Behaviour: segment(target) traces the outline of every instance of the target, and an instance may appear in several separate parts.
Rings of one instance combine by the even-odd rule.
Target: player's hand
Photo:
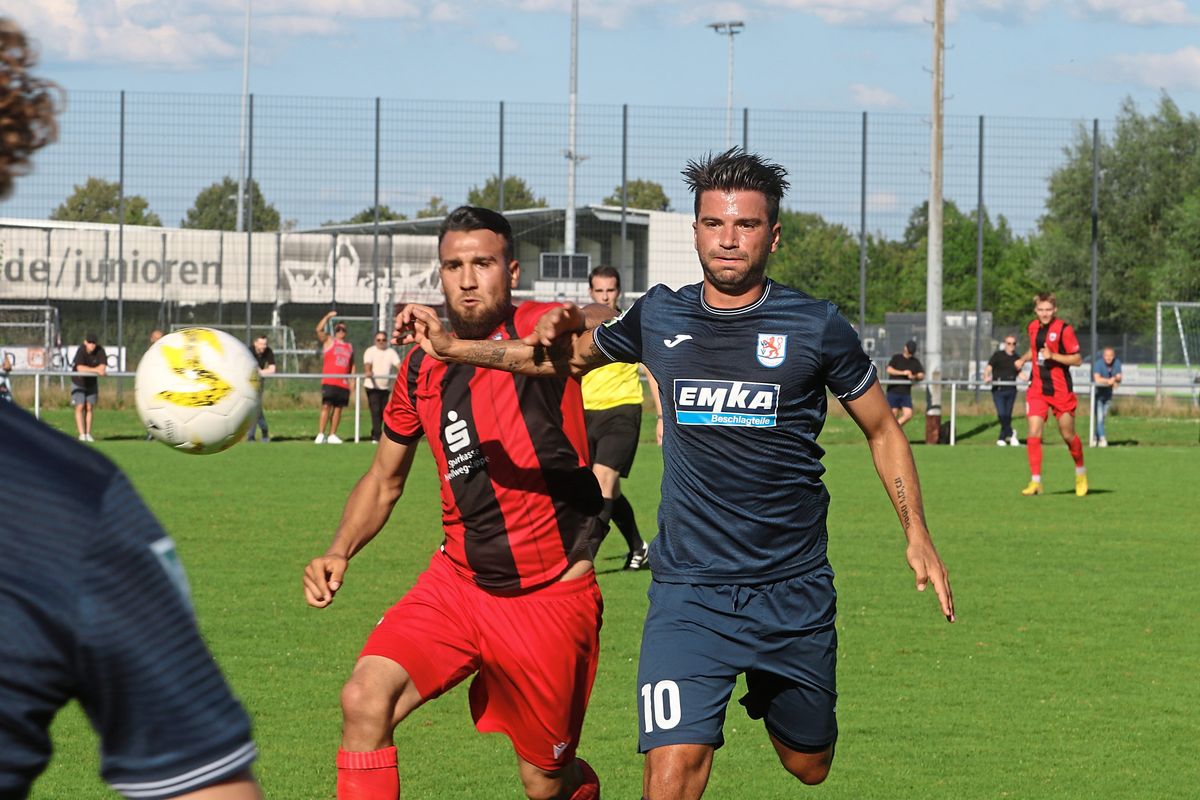
[[[305,598],[309,605],[318,608],[324,608],[330,604],[343,581],[343,577],[348,565],[347,559],[342,556],[326,554],[311,561],[305,569],[303,580]]]
[[[400,344],[417,344],[429,355],[440,360],[445,359],[454,340],[450,332],[444,327],[438,314],[431,307],[415,304],[408,304],[396,315],[395,328],[393,332],[393,342]]]
[[[952,593],[946,569],[929,538],[925,536],[910,542],[906,552],[906,558],[915,576],[915,584],[918,591],[924,592],[928,584],[932,583],[940,604],[942,612],[948,622],[955,622],[955,617]]]
[[[567,303],[562,306],[554,308],[544,313],[539,319],[533,331],[521,340],[527,345],[549,347],[564,340],[569,341],[570,336],[582,332],[584,325],[584,318],[581,310],[573,303]]]

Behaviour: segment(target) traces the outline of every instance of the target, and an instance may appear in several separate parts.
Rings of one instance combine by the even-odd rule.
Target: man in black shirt
[[[902,353],[893,355],[886,368],[889,378],[899,379],[899,383],[888,383],[886,395],[887,401],[901,428],[913,417],[912,384],[924,379],[924,366],[915,356],[917,344],[915,340],[910,340],[905,343]]]
[[[84,338],[83,344],[76,351],[72,365],[72,371],[89,375],[72,377],[72,384],[71,402],[74,408],[79,441],[94,441],[91,431],[94,411],[98,395],[98,376],[105,376],[107,367],[107,356],[103,347],[98,344],[98,339],[95,333],[88,333]]]
[[[992,395],[1001,428],[997,446],[1020,446],[1021,443],[1012,427],[1012,417],[1017,391],[1015,383],[1019,372],[1016,366],[1019,355],[1015,352],[1016,338],[1014,334],[1009,334],[1004,337],[1002,347],[991,356],[984,370],[984,381],[992,384]]]
[[[253,340],[252,351],[257,363],[260,376],[276,373],[276,363],[273,351],[268,345],[268,341],[266,335],[260,335]],[[264,405],[260,403],[260,412],[256,425],[247,432],[247,441],[255,441],[255,432],[261,429],[263,442],[270,442],[269,430],[265,415]]]

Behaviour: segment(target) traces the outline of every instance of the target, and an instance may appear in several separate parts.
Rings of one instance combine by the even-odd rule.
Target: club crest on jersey
[[[674,396],[677,424],[684,425],[728,426],[743,427],[774,427],[776,423],[780,385],[735,381],[684,379],[676,379],[674,383]]]
[[[1057,333],[1055,332],[1050,332],[1048,335],[1048,341],[1053,342],[1057,340]]]
[[[757,342],[756,353],[759,363],[768,368],[774,368],[780,366],[786,358],[787,335],[781,334],[767,334],[759,333]]]

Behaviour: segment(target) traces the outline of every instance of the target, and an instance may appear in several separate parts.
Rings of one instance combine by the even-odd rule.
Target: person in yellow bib
[[[589,449],[593,472],[599,482],[604,502],[601,521],[614,523],[626,541],[628,551],[624,568],[637,571],[647,566],[647,544],[641,537],[632,506],[621,491],[620,479],[628,477],[637,450],[640,434],[643,403],[643,391],[636,364],[613,363],[587,373],[581,380]],[[619,313],[620,273],[612,266],[597,266],[589,276],[589,292],[594,303],[606,305]],[[659,404],[657,387],[652,376],[647,373],[656,408]]]

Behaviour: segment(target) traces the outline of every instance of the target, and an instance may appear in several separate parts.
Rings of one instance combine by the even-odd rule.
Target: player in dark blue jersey
[[[186,582],[171,542],[119,470],[102,456],[62,436],[11,404],[0,402],[0,470],[4,483],[4,513],[0,520],[0,709],[0,800],[24,799],[51,756],[50,724],[58,710],[73,698],[81,703],[101,738],[101,773],[114,790],[129,798],[193,798],[197,800],[256,800],[262,796],[249,770],[256,753],[247,716],[229,690],[200,637],[187,596]],[[4,148],[0,162],[0,199],[6,197],[31,152],[55,138],[56,87],[26,73],[34,59],[22,31],[12,22],[0,16],[0,107],[4,107]]]
[[[887,404],[874,369],[851,326],[832,304],[766,279],[766,263],[779,244],[778,208],[787,185],[783,168],[736,149],[689,165],[684,174],[695,195],[695,241],[704,281],[677,291],[655,286],[618,319],[586,332],[577,308],[548,311],[533,334],[521,342],[461,342],[446,336],[435,316],[417,307],[401,312],[397,325],[440,358],[534,374],[570,371],[574,375],[610,361],[642,362],[658,380],[665,421],[663,482],[658,535],[650,549],[653,579],[639,665],[639,749],[646,754],[643,794],[651,800],[702,796],[716,747],[721,746],[724,715],[738,674],[746,673],[748,693],[741,701],[752,718],[761,718],[783,766],[804,783],[820,783],[830,771],[836,739],[836,645],[834,576],[826,558],[828,495],[821,480],[823,451],[817,442],[826,414],[826,391],[833,392],[862,430],[907,539],[906,556],[920,591],[932,582],[947,621],[955,618],[947,573],[927,530],[912,452]]]
[[[23,798],[52,755],[48,727],[61,706],[78,698],[101,738],[101,774],[114,790],[130,798],[202,797],[206,800],[250,800],[261,796],[248,770],[256,755],[247,716],[232,694],[200,637],[187,594],[186,582],[172,543],[120,471],[103,456],[64,437],[9,404],[0,404],[0,474],[5,476],[5,512],[0,525],[0,657],[0,798]]]

